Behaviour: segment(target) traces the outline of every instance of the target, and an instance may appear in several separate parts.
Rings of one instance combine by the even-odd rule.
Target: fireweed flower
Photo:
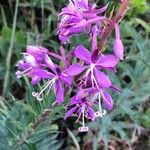
[[[65,73],[70,76],[78,75],[79,74],[85,71],[84,76],[83,74],[85,81],[84,80],[85,84],[90,80],[92,85],[92,88],[94,88],[96,87],[97,89],[102,88],[108,88],[112,86],[111,82],[108,76],[104,73],[98,70],[105,69],[112,69],[117,65],[118,61],[118,60],[115,56],[111,55],[100,55],[99,58],[96,54],[96,56],[92,56],[90,52],[85,48],[81,45],[80,45],[75,49],[74,54],[77,58],[83,61],[85,63],[82,65],[78,64],[74,64],[69,67],[69,68],[65,70]]]
[[[86,31],[84,32],[90,33],[93,25],[95,24],[99,27],[100,33],[102,29],[102,23],[105,19],[106,21],[106,17],[101,15],[107,8],[107,6],[100,8],[96,8],[96,4],[91,4],[87,1],[89,0],[70,0],[68,6],[63,8],[62,7],[62,11],[59,15],[61,18],[61,20],[58,26],[58,31],[60,40],[64,43],[64,42],[68,41],[71,36],[75,34],[79,33],[82,31]]]
[[[98,48],[97,44],[98,36],[101,36],[104,32],[105,28],[104,27],[105,22],[109,20],[102,14],[107,10],[107,6],[100,8],[96,8],[96,4],[89,3],[89,0],[69,0],[68,6],[64,7],[59,15],[60,21],[58,26],[58,30],[59,38],[62,43],[69,42],[69,39],[76,34],[85,33],[89,35],[89,40],[91,43],[91,52],[81,45],[77,46],[73,52],[66,54],[62,46],[61,46],[60,50],[61,56],[50,51],[45,48],[38,46],[27,46],[26,52],[23,55],[23,59],[19,61],[17,65],[18,69],[16,73],[17,78],[24,76],[31,78],[32,85],[39,84],[42,79],[43,79],[45,83],[42,88],[40,92],[32,92],[32,94],[39,101],[43,100],[43,94],[50,94],[50,91],[53,91],[56,97],[56,102],[59,104],[63,104],[66,93],[67,93],[65,89],[69,87],[70,90],[77,91],[75,95],[71,99],[67,106],[67,111],[64,117],[66,119],[74,114],[78,116],[77,122],[82,117],[82,126],[78,128],[79,132],[85,132],[90,129],[85,125],[85,118],[94,121],[96,117],[102,117],[106,114],[106,110],[111,110],[113,107],[113,101],[108,91],[110,88],[114,90],[119,91],[115,86],[113,86],[108,76],[106,75],[105,70],[109,70],[115,72],[115,68],[119,60],[123,60],[123,53],[124,51],[123,44],[120,38],[120,33],[118,24],[115,24],[115,29],[116,37],[113,48],[114,50],[114,55],[104,55],[98,52]],[[49,55],[56,58],[63,62],[63,65],[54,64]],[[73,55],[79,60],[79,63],[71,64]],[[79,78],[76,78],[77,74]]]
[[[23,53],[24,55],[24,59],[19,61],[17,65],[19,69],[16,73],[17,77],[19,78],[23,76],[27,76],[32,79],[31,83],[34,85],[37,84],[43,79],[47,80],[45,84],[40,92],[33,92],[32,95],[37,98],[38,102],[39,101],[43,100],[42,93],[47,90],[47,94],[49,93],[52,88],[55,93],[56,93],[56,99],[58,104],[61,104],[64,100],[64,91],[63,86],[70,85],[72,81],[72,77],[67,76],[64,74],[63,76],[63,72],[62,69],[52,62],[52,61],[48,55],[48,50],[42,47],[36,46],[27,46],[27,49],[25,53]]]
[[[115,28],[116,38],[114,42],[114,46],[113,47],[115,56],[121,60],[123,60],[123,56],[124,50],[123,44],[120,38],[120,33],[118,24],[115,24]]]
[[[66,76],[61,70],[61,68],[55,65],[54,64],[51,59],[47,56],[46,55],[45,62],[45,63],[50,70],[51,70],[50,75],[47,82],[46,83],[43,87],[41,91],[39,92],[33,92],[32,95],[37,98],[37,100],[41,101],[42,99],[43,101],[43,97],[41,96],[45,90],[47,90],[47,94],[49,94],[50,90],[52,89],[56,95],[56,99],[58,104],[59,104],[63,103],[64,99],[64,87],[62,86],[66,85],[70,85],[72,82],[72,77],[70,76]]]
[[[72,115],[72,114],[76,113],[78,117],[77,122],[81,117],[82,119],[82,127],[80,127],[78,128],[79,132],[85,132],[89,130],[89,128],[85,126],[85,118],[90,119],[93,121],[95,120],[95,113],[93,109],[92,110],[92,105],[91,101],[88,100],[86,96],[88,95],[89,89],[84,89],[86,90],[80,89],[78,93],[72,98],[70,102],[67,106],[67,107],[71,107],[72,108],[68,110],[64,118],[65,119],[66,119]]]
[[[42,78],[44,79],[45,78],[49,78],[50,75],[48,71],[42,69],[43,61],[44,57],[46,56],[48,51],[47,50],[42,48],[43,47],[35,46],[27,46],[26,52],[24,53],[23,54],[24,58],[17,63],[17,66],[19,70],[16,73],[17,78],[19,78],[26,75],[27,76],[31,78],[33,80],[31,81],[33,85],[39,83]]]

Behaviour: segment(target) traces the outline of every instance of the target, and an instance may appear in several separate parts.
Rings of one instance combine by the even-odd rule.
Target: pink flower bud
[[[123,60],[124,50],[123,44],[121,40],[122,39],[115,39],[113,48],[115,56],[120,59]]]
[[[120,38],[120,33],[118,24],[115,24],[115,27],[116,39],[115,39],[113,48],[115,56],[120,59],[123,60],[124,50],[123,44]]]

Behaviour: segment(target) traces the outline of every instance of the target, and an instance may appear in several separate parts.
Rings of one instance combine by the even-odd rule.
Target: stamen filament
[[[23,75],[27,75],[27,73],[33,68],[31,67],[27,69],[21,72],[22,71],[18,71],[16,72],[17,78],[21,78]]]
[[[46,83],[43,87],[43,88],[40,92],[40,93],[33,92],[32,95],[37,98],[38,102],[39,101],[43,100],[43,97],[41,97],[41,94],[49,87],[47,94],[48,94],[54,83],[55,82],[55,78],[52,79]]]
[[[46,94],[47,96],[50,91],[55,82],[55,77],[52,82],[51,86],[49,86],[49,88]]]
[[[82,127],[85,127],[85,123],[84,116],[84,111],[83,109],[82,116]]]
[[[100,113],[102,113],[101,100],[101,96],[99,92],[98,96],[99,102],[99,109]]]

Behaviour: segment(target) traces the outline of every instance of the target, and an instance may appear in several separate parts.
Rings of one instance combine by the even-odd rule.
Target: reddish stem
[[[119,22],[125,14],[127,10],[127,8],[129,4],[130,0],[123,0],[117,12],[116,13],[116,14],[110,22],[110,23],[106,28],[100,40],[98,48],[100,52],[101,51],[102,51],[103,46],[106,44],[108,38],[113,30],[114,30],[115,24],[118,24]]]

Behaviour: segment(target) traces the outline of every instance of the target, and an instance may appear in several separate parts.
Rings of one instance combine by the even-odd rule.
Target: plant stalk
[[[13,22],[12,34],[11,37],[10,46],[8,50],[6,61],[6,72],[4,78],[5,76],[3,86],[3,97],[6,93],[6,90],[8,86],[9,80],[10,72],[11,58],[13,50],[14,41],[16,28],[17,17],[18,11],[19,0],[16,0],[15,12]]]

